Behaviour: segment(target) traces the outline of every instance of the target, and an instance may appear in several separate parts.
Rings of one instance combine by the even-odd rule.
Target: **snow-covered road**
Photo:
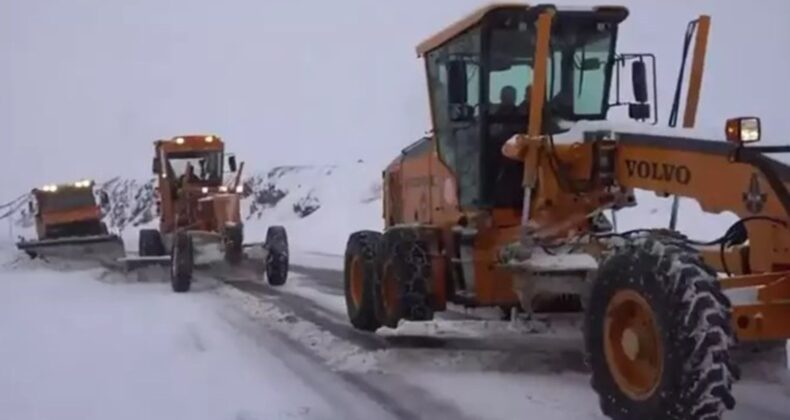
[[[295,255],[292,274],[284,287],[274,288],[253,281],[222,283],[201,275],[190,294],[172,294],[168,284],[160,281],[144,283],[120,282],[112,275],[100,281],[100,270],[56,272],[45,266],[24,262],[0,269],[0,393],[0,417],[23,420],[54,419],[306,419],[492,419],[537,418],[557,420],[602,419],[581,359],[579,339],[560,327],[548,334],[528,333],[485,312],[450,311],[434,322],[406,324],[396,331],[384,329],[373,335],[352,330],[345,317],[336,255]],[[738,408],[727,419],[790,419],[790,390],[786,374],[769,370],[750,370],[737,390]]]
[[[267,332],[265,326],[251,327],[227,301],[213,293],[172,294],[164,283],[132,284],[107,284],[94,280],[92,272],[57,273],[44,269],[4,271],[0,275],[0,409],[0,418],[17,420],[70,419],[78,420],[133,419],[315,419],[388,417],[377,405],[358,399],[320,365],[292,350],[278,337]]]

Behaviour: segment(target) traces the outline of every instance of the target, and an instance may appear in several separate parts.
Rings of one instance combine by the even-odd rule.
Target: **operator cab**
[[[48,185],[38,188],[32,190],[32,194],[35,199],[35,205],[33,201],[28,202],[29,211],[38,215],[50,213],[66,212],[75,210],[88,209],[92,208],[96,206],[96,200],[93,189],[94,184],[92,180],[81,180],[72,184]],[[105,191],[101,190],[99,193],[102,205],[108,205],[109,199]]]
[[[484,8],[420,45],[417,52],[425,57],[435,136],[439,157],[457,177],[459,205],[463,208],[508,208],[521,209],[523,202],[522,174],[524,163],[505,158],[501,150],[505,142],[516,133],[527,133],[530,93],[534,74],[533,68],[537,36],[537,17],[548,8],[556,9],[551,26],[546,78],[546,93],[541,134],[556,134],[562,132],[563,121],[604,120],[611,105],[609,95],[614,64],[622,59],[615,52],[618,25],[628,16],[627,8],[607,7],[565,10],[547,6],[532,7],[505,5]],[[630,112],[637,119],[647,119],[644,108],[637,108],[638,113]]]
[[[224,155],[224,144],[218,136],[182,136],[171,139],[157,142],[157,155],[153,160],[153,173],[165,179],[169,179],[181,186],[186,179],[192,185],[200,187],[217,187],[223,184],[226,158],[228,169],[232,172],[236,172],[236,161],[233,155]]]

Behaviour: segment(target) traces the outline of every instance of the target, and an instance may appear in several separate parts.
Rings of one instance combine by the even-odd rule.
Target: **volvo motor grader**
[[[770,340],[790,337],[790,233],[787,225],[790,214],[790,167],[768,156],[772,152],[790,152],[790,147],[746,145],[760,140],[760,119],[747,117],[728,119],[721,139],[647,134],[649,126],[657,123],[655,100],[655,58],[649,54],[617,54],[618,27],[630,13],[623,7],[564,8],[508,4],[483,7],[420,44],[416,52],[425,59],[433,132],[405,149],[383,172],[383,232],[359,231],[348,237],[344,270],[347,310],[352,326],[372,332],[384,326],[396,329],[400,321],[428,321],[450,303],[469,306],[519,306],[527,313],[575,310],[584,314],[584,343],[602,412],[614,419],[719,419],[735,405],[731,387],[740,374],[729,353],[738,340]],[[716,240],[701,243],[670,228],[616,232],[611,214],[636,205],[635,189],[649,190],[663,196],[693,198],[709,213],[734,212],[741,219]],[[670,126],[677,122],[687,52],[693,47],[682,126],[693,128],[699,97],[710,18],[702,15],[689,24]],[[584,129],[568,142],[558,141],[586,121],[605,121],[621,109],[647,130]],[[621,77],[630,69],[633,100],[621,101]]]
[[[288,244],[285,229],[281,226],[270,226],[267,232],[266,242],[262,244],[244,243],[243,226],[240,209],[240,199],[244,191],[241,182],[243,162],[238,167],[234,156],[225,154],[224,143],[220,137],[213,135],[185,135],[155,142],[152,170],[157,179],[159,229],[141,229],[139,236],[139,257],[125,259],[127,269],[163,262],[169,264],[172,290],[183,293],[190,289],[194,265],[199,263],[210,265],[224,262],[226,266],[250,269],[265,274],[271,285],[285,284],[288,270]],[[262,261],[252,260],[244,250],[258,248]],[[228,172],[236,174],[229,186],[225,181],[225,167],[227,163]]]
[[[110,234],[106,225],[102,220],[102,206],[109,204],[109,197],[104,190],[94,191],[95,183],[91,180],[82,180],[71,183],[47,185],[31,190],[31,199],[28,203],[28,211],[34,217],[37,239],[22,239],[17,244],[17,248],[27,253],[30,257],[55,258],[67,260],[87,260],[94,261],[107,265],[111,265],[124,255],[123,243],[120,237],[114,234]],[[101,202],[96,200],[97,194]]]

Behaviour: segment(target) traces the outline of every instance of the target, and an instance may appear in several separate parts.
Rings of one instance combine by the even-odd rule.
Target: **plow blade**
[[[170,263],[170,256],[165,255],[163,256],[152,256],[142,257],[138,256],[132,257],[125,257],[118,259],[119,266],[125,271],[129,272],[143,268],[154,266],[169,267]]]
[[[193,267],[195,274],[228,282],[238,282],[261,281],[265,270],[265,265],[264,261],[257,261],[246,258],[237,264],[230,264],[224,261],[196,262]],[[159,256],[141,257],[135,256],[118,259],[118,265],[122,271],[128,274],[136,274],[143,277],[152,276],[158,278],[164,275],[163,280],[169,279],[169,274],[171,261],[169,256]]]
[[[232,263],[225,259],[218,244],[214,242],[197,240],[193,249],[193,268],[195,275],[228,282],[258,282],[265,279],[267,250],[264,245],[259,243],[247,244],[243,246],[244,252],[240,261]],[[170,278],[171,259],[170,255],[152,256],[141,256],[133,254],[117,259],[117,267],[127,275],[137,275],[138,281],[156,279],[166,280]]]
[[[265,263],[262,261],[248,258],[244,258],[242,261],[236,264],[232,264],[222,261],[218,261],[206,264],[200,266],[196,266],[196,270],[200,270],[204,274],[216,279],[226,282],[258,282],[263,280],[265,271]]]
[[[125,256],[124,243],[118,235],[98,235],[94,236],[75,237],[41,240],[21,241],[16,244],[17,248],[33,258],[72,260],[85,261],[94,261],[107,266],[117,266],[117,261]]]

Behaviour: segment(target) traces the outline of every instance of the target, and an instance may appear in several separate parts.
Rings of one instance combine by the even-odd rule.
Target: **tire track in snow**
[[[260,325],[249,319],[240,319],[238,314],[226,312],[223,317],[230,325],[256,340],[276,354],[282,355],[282,361],[296,371],[311,378],[310,383],[318,392],[322,392],[341,409],[351,409],[365,414],[359,418],[379,418],[364,410],[360,405],[373,403],[397,420],[427,419],[472,420],[453,403],[433,396],[420,387],[406,383],[395,375],[348,372],[331,370],[326,367],[323,359],[302,343],[282,332],[275,329],[260,330]],[[283,295],[266,290],[267,295],[259,296],[260,289],[246,285],[241,287],[237,284],[227,283],[235,288],[256,298],[279,306],[284,302]],[[345,401],[341,396],[344,388],[351,391],[355,398],[353,402]],[[285,306],[286,311],[296,313],[294,306]],[[344,386],[333,382],[339,379]],[[254,289],[259,292],[245,291]],[[278,340],[271,340],[272,335]],[[361,402],[357,397],[363,397]]]
[[[379,335],[354,329],[346,320],[341,318],[335,313],[302,296],[288,293],[258,282],[224,280],[225,283],[241,291],[273,304],[281,309],[292,313],[297,317],[314,324],[337,338],[347,341],[367,351],[373,351],[391,349],[443,349],[448,350],[516,352],[523,346],[525,337],[506,338],[502,337],[482,339],[478,337],[442,337],[431,335]],[[583,370],[580,357],[562,356],[563,362],[578,371]],[[535,349],[535,354],[543,352]]]
[[[377,335],[356,330],[341,316],[305,297],[274,288],[264,283],[249,281],[225,281],[226,284],[254,296],[317,326],[339,339],[345,340],[367,351],[394,349],[431,349],[501,351],[511,353],[520,348],[536,354],[546,353],[546,359],[539,363],[553,364],[550,349],[530,347],[525,349],[523,339],[481,338],[472,337],[396,336]],[[369,398],[380,404],[399,419],[415,419],[420,418],[441,419],[445,418],[462,419],[456,406],[430,400],[424,389],[417,389],[407,384],[402,390],[398,388],[403,382],[386,374],[363,374],[351,372],[337,372],[345,381],[360,389]],[[786,410],[761,404],[752,396],[736,391],[737,404],[735,411],[728,414],[735,419],[744,420],[751,418],[759,418],[767,420],[778,420],[786,418]],[[292,265],[291,271],[303,275],[315,285],[316,290],[342,297],[342,272],[336,270]],[[547,371],[569,370],[579,372],[587,372],[578,355],[566,354],[554,361],[555,366],[548,366]],[[445,312],[451,320],[457,319],[454,315],[460,315],[463,320],[476,320],[480,318],[457,313]],[[419,403],[413,400],[414,395],[426,396],[428,402]],[[301,351],[309,353],[309,349],[288,337]],[[427,411],[423,404],[434,408]],[[407,406],[401,401],[412,401]]]
[[[336,314],[308,299],[301,296],[287,293],[262,283],[247,281],[226,281],[227,284],[253,296],[276,305],[281,309],[291,312],[299,318],[317,325],[336,337],[353,343],[366,350],[373,351],[388,348],[387,343],[377,336],[356,330],[335,320]]]
[[[313,287],[318,291],[335,296],[344,296],[343,281],[343,275],[342,271],[331,269],[313,267],[291,264],[290,269],[291,272],[300,274],[304,276],[306,280],[317,287]],[[435,313],[436,319],[451,320],[479,320],[483,318],[459,312],[449,309],[447,311]]]

